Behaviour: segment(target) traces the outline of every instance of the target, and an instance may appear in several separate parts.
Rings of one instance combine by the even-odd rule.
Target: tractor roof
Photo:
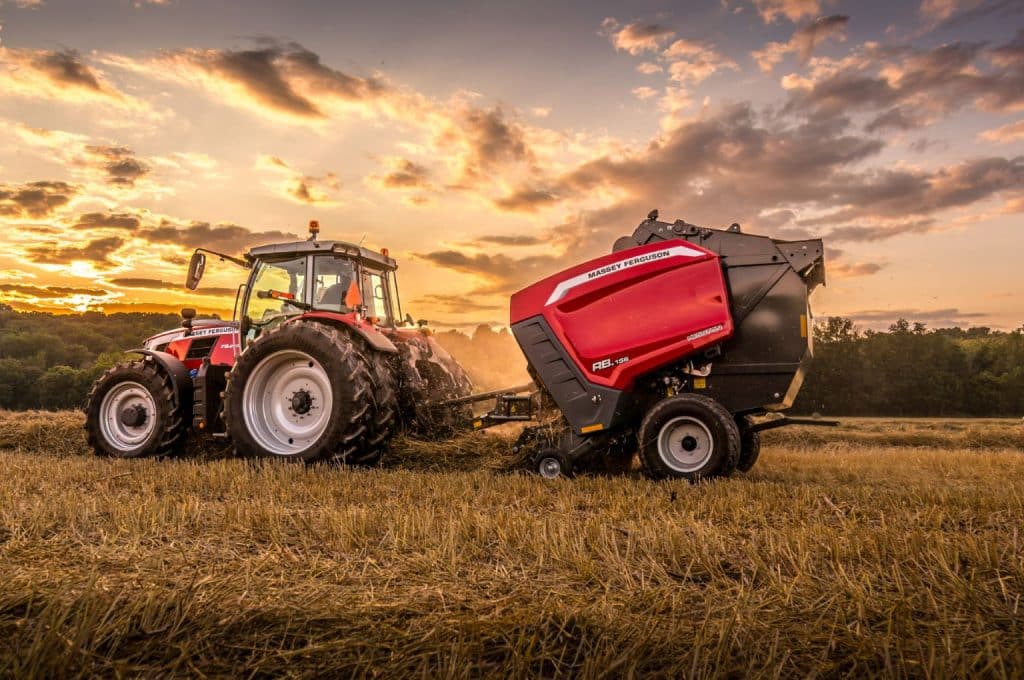
[[[261,259],[275,259],[281,257],[297,257],[320,253],[353,258],[359,260],[361,264],[376,268],[397,269],[397,262],[389,256],[357,245],[341,241],[308,241],[274,244],[256,247],[250,250],[246,255],[248,260]]]

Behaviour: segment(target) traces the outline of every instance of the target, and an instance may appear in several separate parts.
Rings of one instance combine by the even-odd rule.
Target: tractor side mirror
[[[195,251],[190,261],[186,282],[186,288],[190,290],[196,290],[205,270],[206,262],[206,257],[203,252]]]

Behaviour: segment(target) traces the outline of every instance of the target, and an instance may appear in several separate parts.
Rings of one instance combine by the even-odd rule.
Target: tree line
[[[885,331],[859,330],[851,319],[831,317],[816,325],[813,336],[815,357],[793,411],[804,414],[902,416],[1024,416],[1024,327],[1008,333],[983,327],[929,329],[923,324],[900,320]],[[127,358],[123,350],[140,347],[143,339],[181,324],[176,314],[126,313],[107,315],[98,312],[64,315],[34,312],[18,312],[0,303],[0,410],[81,408],[92,383],[105,369]],[[482,326],[470,335],[454,331],[438,334],[438,339],[465,365],[480,389],[494,389],[523,382],[525,363],[510,333]]]
[[[923,324],[900,319],[889,327],[887,332],[859,331],[849,318],[831,317],[815,326],[813,365],[793,408],[798,412],[858,416],[1023,416],[1024,412],[1024,327],[1009,332],[995,331],[986,327],[929,329]]]

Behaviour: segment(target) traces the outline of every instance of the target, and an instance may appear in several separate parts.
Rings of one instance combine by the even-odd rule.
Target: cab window
[[[306,258],[294,258],[286,260],[260,262],[253,278],[252,289],[250,293],[247,317],[256,322],[262,322],[280,316],[287,316],[301,313],[301,308],[289,304],[286,297],[304,303]]]
[[[355,276],[355,269],[353,264],[350,260],[338,259],[328,256],[319,256],[314,259],[314,306],[318,309],[343,313],[352,312],[345,303],[346,297]]]
[[[363,295],[367,316],[380,318],[380,323],[390,326],[393,316],[388,301],[387,294],[383,277],[380,272],[365,272],[364,277]]]

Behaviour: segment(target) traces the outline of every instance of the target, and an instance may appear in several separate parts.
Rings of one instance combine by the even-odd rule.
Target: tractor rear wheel
[[[346,462],[353,465],[372,466],[379,464],[390,443],[398,427],[398,414],[396,388],[397,373],[391,361],[391,356],[375,351],[368,354],[369,374],[372,385],[371,393],[373,402],[370,430],[365,450],[354,452]]]
[[[372,385],[367,360],[354,340],[343,330],[315,322],[298,321],[281,325],[256,339],[240,356],[228,377],[225,399],[226,427],[236,449],[241,455],[286,459],[311,463],[330,460],[349,461],[369,453],[372,422]]]
[[[660,400],[647,414],[640,427],[640,454],[646,473],[653,478],[683,478],[694,481],[730,475],[736,467],[740,453],[740,431],[729,411],[713,399],[693,394],[681,394]]]
[[[739,424],[741,431],[741,450],[737,466],[738,470],[745,473],[752,469],[758,459],[761,447],[760,431],[751,431],[748,429],[751,424],[748,417],[744,417]]]
[[[151,360],[142,359],[119,364],[108,370],[95,382],[89,394],[85,411],[88,442],[98,455],[122,458],[133,458],[176,455],[183,450],[187,434],[187,427],[182,407],[175,393],[171,378],[159,364]]]

